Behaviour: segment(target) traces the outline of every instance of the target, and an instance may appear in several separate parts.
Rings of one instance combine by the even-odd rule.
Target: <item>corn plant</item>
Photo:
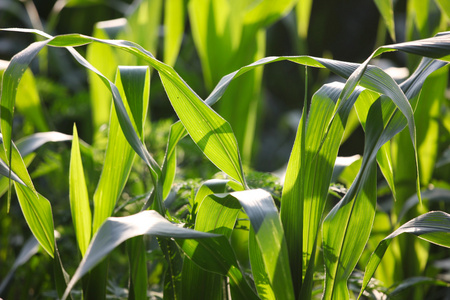
[[[54,261],[55,285],[59,299],[78,298],[80,288],[85,299],[102,299],[107,296],[108,255],[125,241],[130,271],[126,296],[131,299],[145,299],[148,295],[147,243],[143,236],[155,236],[166,265],[161,296],[167,299],[339,299],[370,297],[376,292],[388,296],[395,292],[376,287],[371,280],[392,240],[405,232],[437,245],[449,248],[450,215],[442,211],[427,211],[404,222],[398,217],[399,225],[376,242],[370,239],[375,218],[384,212],[377,210],[377,173],[379,169],[393,195],[398,196],[400,187],[392,153],[400,156],[405,150],[412,153],[411,171],[417,202],[421,203],[426,173],[418,145],[419,127],[416,110],[423,105],[440,105],[426,102],[440,98],[424,96],[445,89],[444,76],[450,52],[450,34],[444,32],[430,38],[380,47],[361,64],[308,56],[265,57],[222,77],[206,99],[202,99],[171,66],[162,62],[142,46],[128,40],[114,40],[75,34],[52,36],[39,30],[5,29],[39,35],[42,40],[32,44],[12,58],[3,74],[1,103],[2,161],[0,169],[10,193],[13,188],[26,222],[37,242]],[[305,66],[306,74],[309,68],[325,68],[345,79],[345,83],[334,82],[324,85],[305,103],[292,149],[279,202],[266,190],[251,185],[242,164],[240,148],[230,123],[212,108],[219,101],[227,107],[226,99],[222,99],[232,81],[250,71],[282,60]],[[15,143],[13,137],[14,107],[18,106],[24,87],[19,85],[31,61],[46,47],[64,48],[80,64],[96,76],[113,97],[110,111],[108,141],[100,177],[94,194],[90,200],[82,157],[83,142],[79,139],[76,125],[71,136],[56,133],[30,136],[27,140]],[[80,261],[74,273],[69,275],[63,266],[71,258],[58,251],[51,203],[36,188],[27,169],[26,156],[47,142],[72,140],[69,175],[70,199],[69,203]],[[145,66],[124,66],[117,68],[114,81],[94,67],[94,61],[84,58],[76,48],[87,44],[108,46],[128,53],[149,65],[157,72],[170,102],[179,120],[170,127],[164,159],[157,162],[144,143],[150,84],[150,69]],[[168,201],[176,173],[177,145],[188,134],[207,159],[226,175],[221,179],[206,178],[189,204],[188,216],[178,218],[171,213]],[[114,216],[118,201],[134,164],[145,165],[152,187],[140,212],[125,216]],[[364,153],[359,161],[338,172],[338,154],[350,112],[354,108],[365,131]],[[401,51],[422,57],[421,62],[409,78],[399,85],[383,69],[369,64],[372,58],[391,51]],[[239,243],[247,245],[248,258],[237,257],[237,244],[230,241],[237,236]],[[402,136],[409,144],[408,149],[398,148],[391,151],[390,142]],[[442,281],[428,278],[421,281],[404,281],[406,286],[428,283],[446,285]],[[37,251],[33,239],[24,250],[24,257],[28,257]],[[358,265],[366,247],[375,243],[373,253]],[[366,269],[361,281],[356,281],[357,290],[354,294],[356,268]],[[336,192],[333,178],[339,178],[348,185]],[[330,206],[330,193],[338,196],[338,202]],[[441,77],[439,84],[426,78]],[[403,203],[404,215],[408,216],[407,205]],[[448,197],[448,189],[442,188],[441,192]],[[13,268],[23,263],[21,258]]]

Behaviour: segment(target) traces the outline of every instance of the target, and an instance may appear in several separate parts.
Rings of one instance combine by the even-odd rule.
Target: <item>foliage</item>
[[[96,3],[82,0],[55,3],[46,29],[31,11],[34,2],[24,3],[34,29],[3,28],[1,33],[31,34],[37,39],[2,65],[1,116],[0,191],[3,195],[0,220],[1,236],[0,260],[8,266],[1,271],[0,297],[9,298],[40,296],[65,299],[145,298],[185,299],[325,299],[439,297],[449,285],[439,261],[448,260],[450,216],[447,212],[450,189],[449,181],[450,110],[446,98],[450,52],[449,13],[444,1],[407,1],[407,42],[380,45],[361,64],[306,55],[265,57],[265,30],[292,10],[296,13],[298,48],[305,52],[312,1],[186,1],[142,1],[123,14],[123,18],[96,24],[92,36],[79,33],[50,35],[63,8]],[[285,62],[304,66],[305,98],[283,178],[252,170],[252,154],[259,148],[254,141],[260,112],[262,69]],[[79,90],[73,94],[47,77],[55,51],[63,51],[88,71],[89,93]],[[184,76],[184,68],[178,74],[176,60],[182,59],[186,16],[191,21],[192,39],[201,64],[206,86],[196,89],[199,83]],[[415,70],[398,83],[388,71],[370,63],[386,52],[404,53]],[[397,38],[392,1],[373,1],[381,13],[380,34]],[[365,134],[362,155],[346,158],[337,155],[359,123]],[[313,70],[332,72],[345,80],[308,84]],[[157,117],[164,92],[178,120]],[[164,7],[164,60],[157,56],[160,16]],[[69,130],[71,135],[55,131],[63,122],[57,112],[78,121]],[[34,58],[40,58],[42,76],[35,79],[31,69]],[[441,21],[432,28],[427,22],[431,13],[440,15]],[[20,276],[26,277],[29,290],[17,288]],[[25,224],[33,234],[26,243],[17,240],[29,236]],[[25,269],[44,276],[25,276]],[[318,86],[310,98],[309,87]],[[22,213],[25,223],[14,218]],[[85,114],[89,104],[92,114]]]

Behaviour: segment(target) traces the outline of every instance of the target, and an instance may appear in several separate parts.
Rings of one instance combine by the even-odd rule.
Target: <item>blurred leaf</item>
[[[256,24],[261,27],[264,27],[269,25],[288,13],[296,3],[298,0],[281,0],[276,2],[269,0],[264,0],[258,1],[256,5],[252,4],[245,15],[245,24]]]
[[[100,78],[94,72],[88,72],[89,90],[91,102],[93,123],[93,127],[95,134],[100,129],[102,125],[107,124],[110,116],[111,94]],[[119,62],[118,56],[111,47],[97,43],[92,43],[87,46],[86,55],[87,60],[93,63],[98,70],[108,78],[113,78],[117,69]],[[93,32],[93,37],[104,39],[115,38],[118,32],[124,30],[126,26],[126,19],[117,19],[115,20],[107,21],[96,23]],[[94,140],[96,138],[94,133]]]
[[[75,123],[73,129],[73,137],[70,164],[69,186],[70,190],[70,201],[71,213],[79,249],[82,255],[84,256],[89,244],[91,238],[92,220],[89,199],[83,168],[79,146],[78,135]]]
[[[427,201],[433,202],[438,201],[443,201],[450,202],[450,190],[441,188],[434,188],[428,190],[422,191],[422,198],[426,200]],[[402,209],[398,216],[398,222],[400,222],[410,209],[419,204],[419,199],[418,201],[417,195],[413,195],[405,201],[402,207]]]
[[[415,116],[417,127],[418,150],[421,179],[422,184],[426,186],[430,183],[436,163],[439,148],[440,122],[441,108],[445,100],[445,91],[447,86],[448,76],[448,67],[444,67],[436,71],[425,79],[422,90],[420,94],[415,112]]]
[[[23,75],[20,83],[18,89],[16,97],[16,101],[15,105],[19,113],[23,114],[25,118],[31,122],[37,131],[48,131],[48,126],[42,111],[42,106],[37,89],[33,74],[30,69],[27,69]]]
[[[424,240],[445,247],[450,248],[450,215],[444,212],[434,211],[422,215],[409,221],[401,226],[396,230],[380,242],[377,248],[373,253],[368,264],[367,264],[360,294],[358,298],[360,298],[368,284],[380,262],[390,243],[393,238],[403,233],[410,233],[415,235]]]
[[[301,0],[303,1],[298,1],[296,6],[297,24],[297,30],[298,34],[302,39],[306,40],[308,33],[309,24],[312,7],[313,1],[311,0]]]
[[[143,237],[139,236],[130,239],[126,242],[130,268],[129,295],[128,299],[141,300],[147,300],[147,283],[148,275],[146,259],[146,250]]]
[[[185,15],[185,9],[184,0],[166,0],[164,10],[164,26],[165,30],[164,47],[164,62],[170,66],[174,66],[177,58],[183,37],[184,31]]]
[[[33,152],[39,148],[43,145],[49,142],[58,142],[71,141],[73,136],[65,134],[58,132],[52,131],[50,132],[41,132],[33,134],[18,140],[16,144],[19,151],[23,157],[24,157]]]
[[[450,284],[446,282],[432,278],[426,277],[412,277],[404,280],[388,293],[389,298],[390,297],[394,297],[401,293],[402,292],[411,288],[414,286],[418,285],[429,284],[439,286],[450,287]]]
[[[374,0],[375,3],[385,23],[390,35],[391,39],[394,41],[396,40],[395,31],[394,15],[393,6],[393,1],[391,0]]]
[[[445,0],[437,0],[436,2],[440,8],[442,13],[446,15],[448,19],[449,17],[450,19],[450,2],[449,2]]]
[[[12,279],[14,274],[18,267],[24,264],[34,255],[38,252],[39,248],[39,244],[35,237],[31,236],[25,243],[21,249],[14,262],[12,267],[6,275],[2,280],[0,286],[0,293],[2,295],[8,285],[9,281]]]

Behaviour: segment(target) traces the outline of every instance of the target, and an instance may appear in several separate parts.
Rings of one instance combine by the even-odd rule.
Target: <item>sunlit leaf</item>
[[[364,276],[363,283],[359,297],[360,298],[363,292],[367,286],[389,245],[393,238],[401,234],[406,233],[414,234],[420,238],[432,243],[445,247],[450,248],[450,215],[444,212],[434,211],[425,214],[411,220],[404,224],[380,242],[378,246],[372,255],[368,264],[367,264]]]
[[[135,155],[132,147],[128,144],[125,136],[121,129],[116,113],[114,105],[111,109],[111,113],[107,148],[100,178],[94,197],[94,217],[93,228],[94,233],[106,219],[111,216],[117,201],[118,200],[127,181]],[[116,79],[116,85],[120,91],[123,102],[128,114],[133,122],[135,131],[142,139],[143,131],[143,123],[147,113],[149,97],[149,72],[147,67],[120,67]]]
[[[88,247],[91,236],[91,225],[92,219],[89,200],[81,157],[77,130],[74,123],[73,132],[73,137],[71,154],[69,176],[70,200],[71,213],[78,245],[82,255],[84,255]]]
[[[158,213],[154,211],[144,211],[137,214],[125,217],[111,217],[104,222],[93,238],[89,247],[75,273],[72,277],[62,299],[66,299],[70,291],[78,280],[101,261],[104,257],[120,244],[128,239],[141,235],[148,234],[164,237],[183,239],[199,239],[199,243],[204,243],[201,245],[208,245],[213,242],[209,239],[201,240],[205,238],[217,237],[217,235],[195,231],[179,227],[171,223],[165,219]]]

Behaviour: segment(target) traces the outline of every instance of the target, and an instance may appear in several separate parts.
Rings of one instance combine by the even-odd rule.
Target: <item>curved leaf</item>
[[[360,294],[358,298],[359,299],[367,286],[389,245],[392,239],[397,236],[404,233],[411,233],[429,242],[445,247],[450,248],[450,215],[444,212],[434,211],[422,215],[409,221],[401,226],[396,230],[380,242],[376,249],[373,253],[366,267],[362,286]]]
[[[168,221],[155,211],[144,211],[137,214],[125,217],[111,217],[107,219],[99,229],[93,238],[86,253],[69,283],[62,299],[66,299],[76,282],[91,269],[99,263],[106,255],[123,242],[133,237],[146,234],[178,239],[199,239],[202,245],[207,245],[214,248],[211,244],[213,239],[200,240],[204,238],[221,237],[214,234],[200,232],[179,227],[173,224]],[[219,251],[216,247],[214,251]]]

